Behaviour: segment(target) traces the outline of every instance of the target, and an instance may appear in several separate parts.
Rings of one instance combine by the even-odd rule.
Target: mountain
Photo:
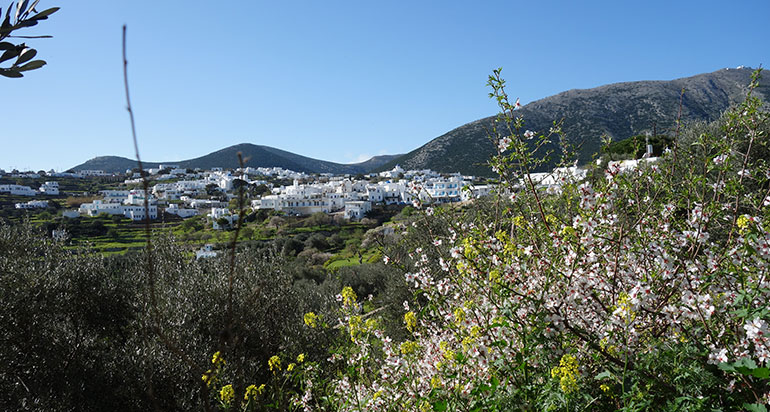
[[[67,170],[77,171],[86,170],[102,170],[109,173],[122,173],[129,169],[137,167],[137,163],[136,160],[126,158],[117,156],[99,156],[89,160],[84,163]],[[153,163],[143,162],[143,168],[151,168],[158,167],[158,163]]]
[[[606,134],[616,141],[657,129],[658,134],[671,133],[675,126],[682,89],[682,119],[684,123],[702,120],[708,121],[716,119],[730,106],[743,100],[751,78],[752,68],[722,69],[723,70],[669,81],[638,81],[612,84],[589,89],[571,90],[529,103],[516,111],[525,121],[524,128],[538,132],[547,132],[555,120],[563,119],[562,129],[569,142],[582,143],[579,153],[579,162],[587,162],[601,148],[601,136]],[[486,163],[495,152],[495,146],[487,136],[487,130],[492,130],[495,115],[463,125],[384,165],[379,170],[387,170],[398,164],[405,169],[431,169],[442,172],[460,172],[464,174],[488,176],[493,174]],[[766,100],[770,95],[770,82],[763,80],[756,92]],[[553,166],[552,162],[544,168],[549,169]]]
[[[355,165],[364,169],[367,173],[380,168],[384,165],[404,155],[400,154],[398,155],[383,155],[375,156],[366,161],[359,163],[355,164]]]
[[[197,158],[179,161],[155,162],[143,162],[143,168],[155,168],[162,164],[170,164],[177,165],[182,168],[193,168],[209,169],[216,167],[234,169],[239,167],[237,153],[241,152],[246,166],[253,167],[279,167],[300,172],[311,173],[355,174],[366,173],[401,155],[394,155],[376,156],[362,163],[350,164],[341,164],[310,158],[267,146],[243,143],[219,150]],[[135,160],[114,156],[99,156],[72,168],[73,171],[86,170],[101,170],[111,173],[121,173],[138,166]]]

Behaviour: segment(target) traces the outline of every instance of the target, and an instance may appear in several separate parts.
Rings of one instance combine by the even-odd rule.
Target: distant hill
[[[709,73],[668,81],[640,81],[612,84],[589,89],[572,90],[529,103],[516,112],[524,118],[526,130],[547,131],[555,120],[563,119],[563,131],[571,142],[583,142],[578,159],[586,163],[600,148],[602,135],[607,134],[617,141],[648,132],[652,132],[655,124],[659,134],[664,134],[675,126],[679,105],[681,90],[685,91],[682,103],[682,119],[684,123],[700,120],[715,120],[730,106],[743,100],[751,77],[752,68],[724,69]],[[434,139],[413,151],[382,166],[379,170],[388,170],[397,164],[406,169],[431,169],[442,172],[458,172],[475,175],[491,175],[492,171],[485,164],[496,148],[487,136],[487,130],[491,130],[495,116],[491,116],[466,124]],[[765,78],[757,91],[766,100],[770,95],[770,83]],[[508,92],[514,95],[515,91],[509,88]]]
[[[122,173],[137,166],[136,160],[126,158],[117,156],[99,156],[89,160],[84,163],[69,169],[74,171],[87,170],[102,170],[109,173]],[[153,168],[158,167],[158,163],[153,163],[143,162],[143,168]]]
[[[231,146],[197,158],[179,161],[153,162],[143,162],[144,168],[155,168],[162,164],[170,164],[177,165],[182,168],[193,168],[209,169],[216,167],[234,169],[239,167],[237,153],[241,151],[246,166],[255,167],[279,167],[300,172],[311,173],[355,174],[366,173],[401,155],[394,155],[376,156],[364,162],[353,164],[341,164],[310,158],[267,146],[244,143]],[[101,170],[111,173],[121,173],[138,166],[135,160],[114,156],[99,156],[72,168],[73,171],[86,170]]]
[[[375,156],[368,160],[354,165],[363,168],[366,172],[370,172],[381,167],[382,166],[402,156],[401,153],[397,155],[383,155]]]

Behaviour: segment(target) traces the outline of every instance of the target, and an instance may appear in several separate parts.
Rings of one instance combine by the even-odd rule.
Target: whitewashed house
[[[145,192],[142,190],[131,190],[126,198],[123,202],[123,204],[128,205],[139,205],[144,206],[145,198]],[[149,194],[148,201],[149,204],[155,204],[157,201],[152,194]]]
[[[200,214],[199,210],[195,209],[181,208],[176,204],[170,204],[165,210],[165,212],[171,214],[176,215],[182,218],[187,218],[198,215]]]
[[[34,196],[38,193],[30,187],[26,186],[11,184],[4,185],[0,185],[0,192],[4,192],[9,193],[12,195],[30,196]]]
[[[462,194],[462,188],[465,184],[461,177],[457,176],[453,176],[448,179],[442,178],[433,178],[427,179],[423,185],[423,190],[420,194],[420,200],[424,202],[444,203],[451,202],[457,202],[461,200]]]
[[[351,220],[359,220],[366,216],[364,215],[370,211],[371,211],[371,202],[367,201],[349,201],[345,203],[344,217]]]
[[[122,205],[123,211],[123,215],[135,221],[146,220],[145,208],[144,206],[126,205]],[[149,220],[156,220],[158,216],[157,205],[148,205],[149,213]]]
[[[105,203],[123,203],[126,199],[127,201],[130,191],[126,190],[101,190],[99,193],[103,196]]]
[[[39,189],[40,193],[47,195],[50,195],[55,196],[59,195],[59,183],[55,181],[50,182],[50,181],[42,184]]]
[[[236,221],[238,220],[239,216],[232,214],[230,210],[226,208],[212,208],[210,212],[207,216],[212,219],[212,225],[213,229],[218,230],[223,230],[233,226]],[[223,218],[227,220],[226,225],[220,225],[219,220]]]
[[[44,208],[48,207],[48,201],[46,200],[37,200],[35,201],[31,201],[23,203],[16,203],[15,206],[16,209],[31,209]]]
[[[202,247],[196,253],[196,259],[207,258],[212,258],[217,256],[218,254],[217,252],[213,250],[213,245],[211,244],[207,244]]]
[[[384,194],[379,185],[370,184],[366,186],[366,198],[372,203],[382,203],[384,200]]]
[[[469,185],[467,190],[462,191],[461,201],[466,201],[490,195],[496,187],[493,185]]]
[[[146,215],[144,205],[126,205],[118,203],[107,203],[102,200],[95,200],[94,202],[81,204],[79,210],[80,214],[93,217],[102,213],[106,213],[112,215],[122,215],[135,221],[144,220]],[[157,219],[157,205],[153,204],[148,205],[149,213],[149,218],[152,220]]]
[[[94,177],[105,176],[109,176],[109,174],[102,170],[81,170],[77,172],[76,173],[82,176]]]
[[[399,165],[397,165],[392,169],[393,170],[380,172],[379,175],[380,177],[391,178],[396,178],[401,176],[404,175],[405,171],[406,170],[402,169]]]

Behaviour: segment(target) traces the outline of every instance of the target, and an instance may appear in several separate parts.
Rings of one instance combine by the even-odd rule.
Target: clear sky
[[[311,157],[343,163],[362,161],[373,155],[405,153],[460,125],[497,112],[484,83],[493,68],[502,67],[511,95],[524,103],[574,88],[588,88],[615,82],[642,80],[667,80],[740,65],[755,67],[770,65],[769,0],[595,1],[444,1],[283,0],[263,1],[133,0],[129,1],[41,0],[38,10],[60,5],[60,12],[23,34],[51,34],[54,38],[27,41],[49,64],[18,79],[0,78],[0,168],[27,170],[64,170],[99,155],[134,156],[122,85],[121,26],[128,24],[129,74],[142,158],[151,161],[184,160],[242,142],[267,145]]]

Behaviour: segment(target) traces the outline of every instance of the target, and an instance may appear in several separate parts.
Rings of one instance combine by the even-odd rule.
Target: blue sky
[[[129,74],[142,158],[153,162],[189,159],[241,142],[267,145],[315,158],[344,163],[364,160],[372,155],[405,153],[460,125],[497,112],[484,83],[494,67],[503,67],[510,94],[525,103],[566,90],[624,81],[673,79],[740,65],[755,67],[770,64],[767,23],[770,1],[488,1],[235,1],[231,2],[177,1],[41,1],[38,10],[59,5],[62,10],[24,34],[51,34],[55,38],[27,41],[49,65],[20,79],[0,79],[2,122],[0,129],[0,169],[63,170],[100,155],[134,156],[122,86],[121,26],[128,24]]]

